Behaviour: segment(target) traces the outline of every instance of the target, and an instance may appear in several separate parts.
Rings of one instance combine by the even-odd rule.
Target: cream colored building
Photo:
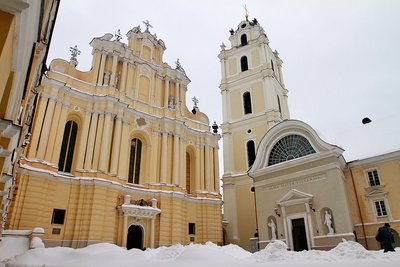
[[[246,173],[255,160],[256,149],[262,138],[269,129],[278,123],[289,118],[289,113],[287,99],[287,91],[284,84],[281,67],[282,63],[277,51],[272,51],[269,45],[269,41],[263,29],[256,20],[250,21],[246,20],[239,23],[237,30],[231,30],[231,35],[229,39],[231,45],[229,49],[222,43],[219,57],[221,64],[222,75],[220,88],[222,96],[223,122],[221,126],[223,139],[224,163],[223,183],[224,199],[224,217],[227,222],[225,241],[239,244],[246,249],[250,249],[249,238],[254,236],[256,229],[254,197],[250,190],[253,186],[253,179]]]
[[[400,240],[399,236],[400,228],[400,211],[399,207],[400,199],[399,191],[400,185],[400,150],[359,160],[355,160],[347,163],[347,167],[345,171],[347,186],[349,194],[349,200],[351,204],[355,233],[358,241],[368,249],[380,249],[380,245],[376,242],[375,237],[378,228],[385,223],[390,223],[391,227],[394,231],[395,246],[400,248]]]
[[[0,133],[0,209],[1,219],[0,236],[4,229],[10,229],[6,223],[9,214],[16,174],[19,155],[24,152],[29,136],[36,95],[33,89],[38,83],[43,73],[59,4],[59,0],[20,0],[6,1],[0,0],[0,7]]]
[[[47,246],[63,246],[80,247],[99,242],[110,242],[121,246],[141,248],[192,242],[222,242],[221,196],[219,190],[218,141],[220,137],[216,130],[211,132],[208,117],[195,106],[191,112],[186,106],[186,93],[190,81],[177,59],[175,69],[162,61],[166,47],[164,42],[149,31],[147,24],[145,30],[135,27],[127,33],[128,44],[121,42],[121,36],[109,34],[93,39],[90,44],[93,48],[93,59],[90,71],[84,72],[77,70],[79,50],[71,48],[72,56],[69,62],[61,59],[53,60],[47,74],[36,89],[38,93],[38,105],[35,113],[33,129],[27,153],[21,158],[9,224],[10,229],[30,229],[34,227],[44,227],[45,233],[42,239]]]
[[[399,232],[398,196],[399,188],[399,152],[390,153],[367,159],[346,163],[342,148],[322,140],[312,127],[301,121],[290,119],[287,98],[287,93],[282,76],[282,62],[276,51],[272,52],[266,34],[256,19],[249,21],[247,17],[245,21],[240,22],[236,30],[231,29],[230,48],[222,44],[219,56],[222,73],[221,86],[223,114],[222,130],[224,153],[223,191],[224,195],[224,237],[226,243],[235,243],[248,250],[255,251],[278,239],[284,241],[291,250],[328,249],[335,246],[344,239],[358,241],[369,249],[378,249],[379,245],[375,240],[376,230],[386,222],[390,222],[395,231]],[[399,241],[396,233],[397,245]]]

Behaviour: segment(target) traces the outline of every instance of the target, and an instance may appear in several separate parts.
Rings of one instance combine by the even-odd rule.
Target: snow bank
[[[286,244],[278,239],[262,250],[253,254],[246,251],[235,245],[219,246],[209,242],[203,245],[197,244],[192,244],[185,246],[179,244],[168,247],[162,247],[143,251],[135,249],[127,250],[112,244],[102,243],[79,249],[64,248],[60,247],[54,248],[40,248],[32,249],[21,255],[16,256],[2,262],[3,266],[10,267],[22,266],[26,267],[35,266],[58,267],[66,266],[83,267],[100,267],[111,266],[126,267],[131,266],[150,267],[178,267],[189,266],[193,267],[202,266],[210,267],[219,266],[242,267],[265,266],[270,267],[289,266],[306,267],[329,266],[354,267],[358,266],[369,267],[375,267],[383,264],[387,267],[400,266],[400,251],[392,253],[384,253],[380,251],[368,251],[356,242],[344,241],[335,248],[329,251],[306,251],[298,252],[288,251]]]

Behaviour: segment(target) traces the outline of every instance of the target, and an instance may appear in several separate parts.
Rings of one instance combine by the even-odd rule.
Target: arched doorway
[[[141,226],[135,225],[131,225],[128,230],[127,239],[127,248],[128,250],[133,248],[142,249],[143,249],[143,231]]]

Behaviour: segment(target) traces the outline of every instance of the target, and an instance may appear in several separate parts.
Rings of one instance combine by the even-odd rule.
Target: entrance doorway
[[[128,230],[127,239],[127,248],[128,250],[133,248],[142,249],[143,249],[143,231],[141,226],[135,225],[131,225]]]
[[[299,251],[308,250],[307,237],[306,231],[304,218],[300,218],[296,219],[291,219],[292,225],[292,233],[293,247],[294,251]]]

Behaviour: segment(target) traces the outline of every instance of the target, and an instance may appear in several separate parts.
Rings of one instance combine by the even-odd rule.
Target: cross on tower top
[[[197,107],[197,105],[199,102],[199,101],[195,96],[192,98],[193,104],[194,102],[194,107]]]
[[[246,21],[248,21],[249,13],[247,9],[247,6],[245,5],[243,6],[245,10],[245,15]]]
[[[77,56],[80,55],[81,51],[79,50],[78,49],[77,45],[73,46],[75,47],[70,47],[69,51],[71,52],[71,58],[76,59]]]
[[[148,20],[144,20],[146,21],[142,21],[145,26],[146,26],[146,30],[144,30],[148,32],[150,27],[151,29],[153,27]]]
[[[122,39],[122,35],[121,34],[120,29],[118,29],[115,34],[116,41],[118,41],[118,42]]]

